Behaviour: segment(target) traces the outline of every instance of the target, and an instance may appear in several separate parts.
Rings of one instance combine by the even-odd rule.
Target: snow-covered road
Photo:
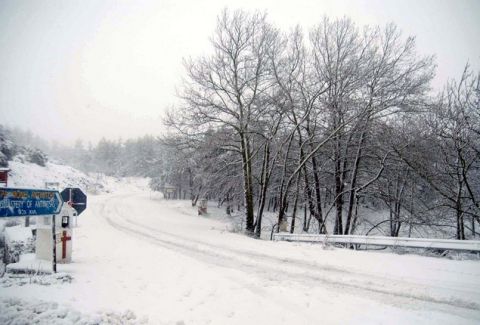
[[[444,323],[456,324],[480,322],[480,263],[476,261],[457,261],[419,256],[331,249],[327,250],[315,245],[255,240],[227,231],[227,224],[221,220],[197,216],[187,202],[163,200],[131,184],[114,194],[91,196],[88,210],[80,218],[80,227],[74,231],[74,263],[59,268],[73,275],[74,281],[70,284],[46,286],[30,285],[1,288],[0,296],[31,298],[59,302],[86,313],[102,310],[124,311],[131,310],[141,319],[146,319],[153,324],[297,324],[350,323]]]

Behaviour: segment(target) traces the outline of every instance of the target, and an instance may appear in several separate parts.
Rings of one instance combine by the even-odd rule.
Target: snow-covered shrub
[[[0,125],[0,167],[7,167],[9,161],[14,160],[24,163],[25,162],[29,162],[34,163],[40,166],[44,167],[48,161],[47,156],[44,152],[38,149],[27,146],[19,145],[12,136],[11,131],[7,129]]]
[[[152,177],[149,183],[149,187],[154,191],[161,191],[164,185],[164,183],[160,177]]]
[[[18,262],[21,254],[27,253],[31,253],[35,251],[35,242],[30,228],[26,228],[19,225],[20,226],[6,227],[5,230],[5,242],[4,261],[6,264]]]
[[[0,151],[0,167],[8,167],[8,161],[7,157],[4,153]]]
[[[245,213],[241,212],[235,212],[237,213],[232,213],[229,217],[230,222],[228,223],[227,227],[227,231],[229,232],[236,233],[240,233],[244,231],[244,227]]]
[[[7,134],[5,129],[0,125],[0,167],[7,167],[8,165],[8,161],[11,160],[15,153],[15,146],[13,142],[7,138]]]
[[[28,148],[27,151],[27,160],[32,163],[36,164],[40,166],[45,167],[46,164],[48,160],[47,155],[40,150],[38,149],[34,149]]]
[[[6,218],[4,219],[0,219],[0,248],[3,248],[5,245],[5,230],[8,226],[9,227],[15,226],[20,224],[17,218]],[[0,257],[4,255],[2,254],[1,254]]]

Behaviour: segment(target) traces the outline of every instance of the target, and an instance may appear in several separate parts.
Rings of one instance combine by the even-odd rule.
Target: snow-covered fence
[[[422,248],[436,249],[455,250],[480,252],[480,241],[468,240],[433,239],[418,238],[396,237],[374,236],[346,235],[330,235],[308,234],[275,233],[272,240],[279,241],[312,242],[327,243],[332,244],[337,243],[362,245],[385,246],[401,247]]]

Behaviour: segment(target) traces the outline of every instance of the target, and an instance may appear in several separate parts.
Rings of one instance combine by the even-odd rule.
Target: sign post
[[[87,207],[87,196],[78,188],[67,188],[60,193],[54,190],[36,189],[0,188],[0,218],[5,217],[22,217],[48,215],[52,215],[52,223],[51,221],[53,246],[52,252],[53,258],[52,264],[53,272],[57,272],[57,251],[56,246],[57,242],[56,227],[56,217],[60,212],[64,201],[68,202],[69,206],[75,210],[77,215],[81,214]],[[68,235],[65,229],[69,227],[69,217],[61,221],[61,225],[64,229],[62,239],[62,259],[67,258],[67,241],[71,241],[72,237]],[[50,237],[47,234],[46,238]]]
[[[53,246],[53,259],[52,264],[54,274],[55,273],[57,272],[56,251],[56,215],[52,215],[52,228]]]
[[[52,215],[53,252],[53,272],[56,273],[56,242],[55,219],[55,215],[59,213],[62,207],[63,203],[62,199],[58,191],[34,189],[2,188],[0,191],[0,217],[13,217],[26,216],[24,217],[43,215]]]

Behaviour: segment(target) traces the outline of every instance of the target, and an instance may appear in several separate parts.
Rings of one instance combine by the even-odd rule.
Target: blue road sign
[[[63,202],[58,191],[35,189],[0,188],[0,217],[13,217],[24,216],[47,215],[57,214],[60,212]]]

